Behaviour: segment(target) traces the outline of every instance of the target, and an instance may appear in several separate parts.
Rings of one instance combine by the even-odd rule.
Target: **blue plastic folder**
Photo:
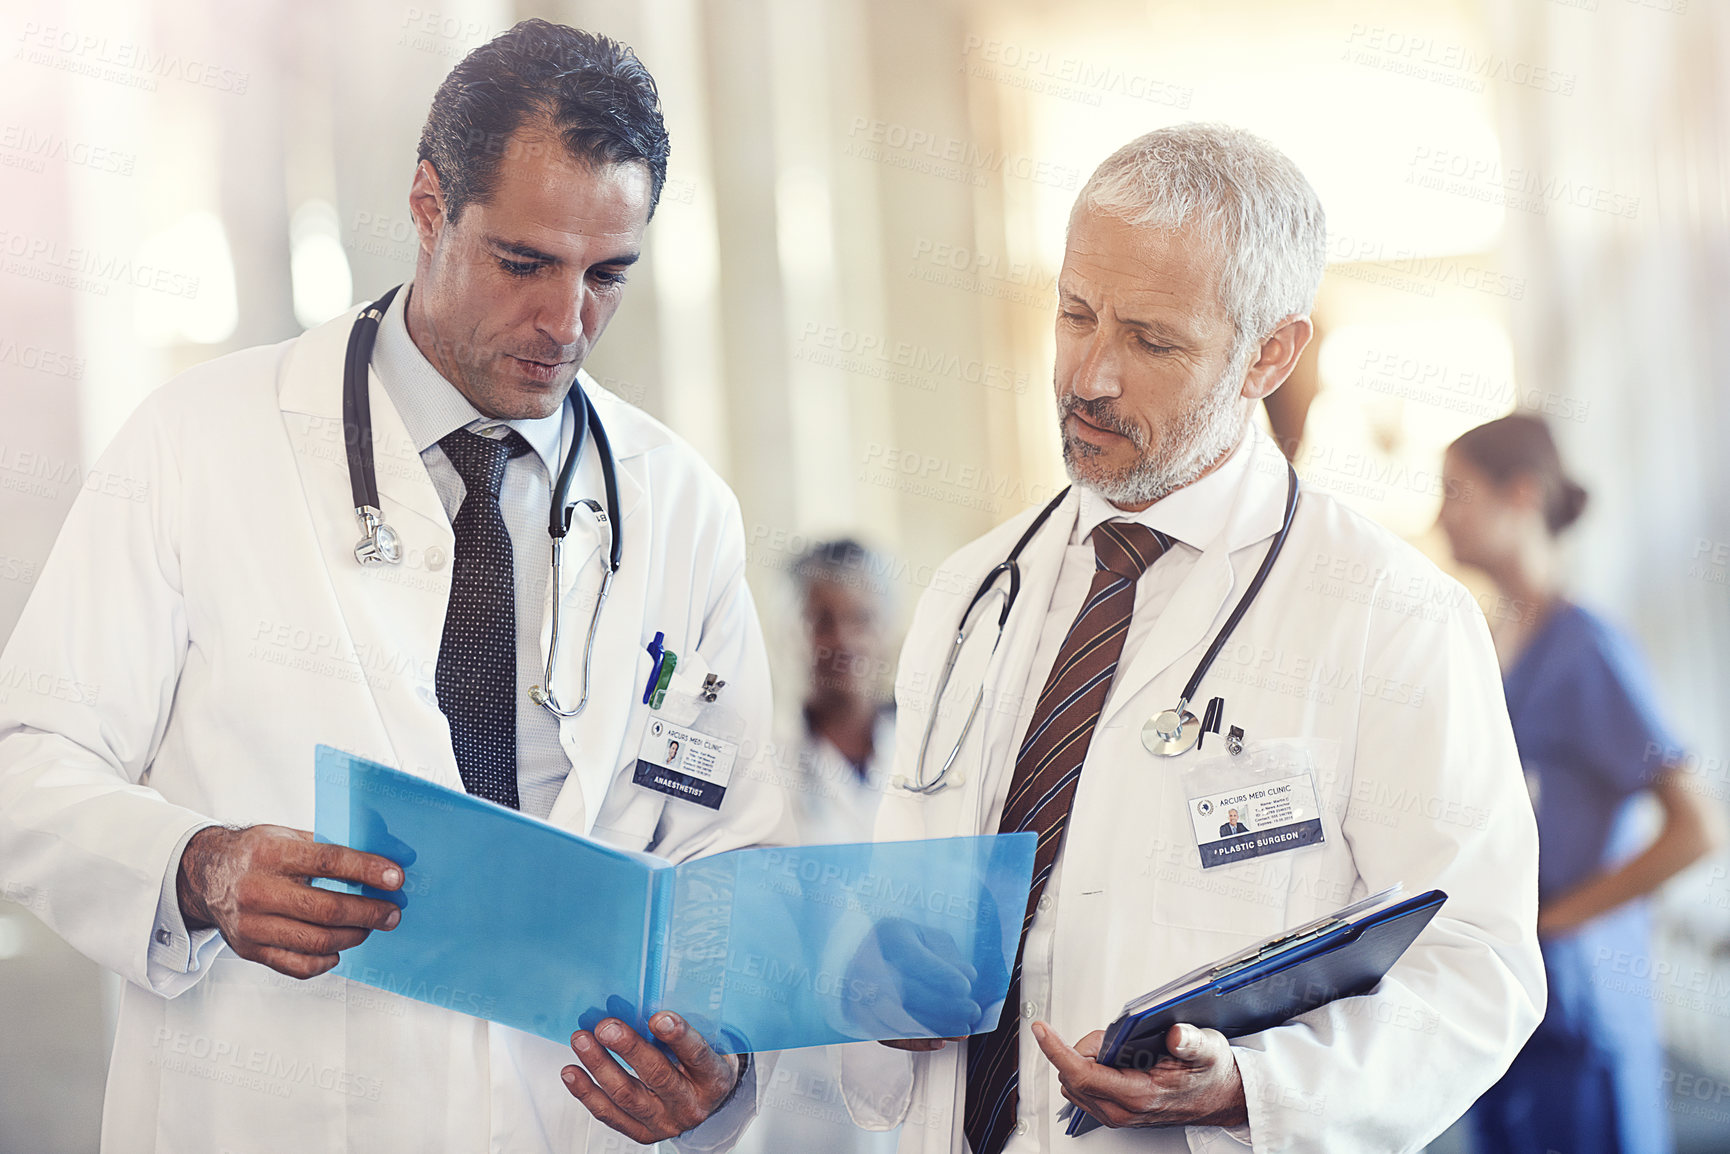
[[[994,1028],[1005,995],[1029,889],[1035,836],[1018,834],[908,842],[735,850],[674,865],[655,856],[606,845],[501,806],[321,745],[316,754],[316,837],[392,859],[404,867],[405,883],[397,894],[335,881],[320,884],[397,902],[404,910],[399,926],[343,953],[335,973],[354,981],[566,1042],[574,1031],[615,1015],[643,1032],[648,1016],[665,1008],[682,1014],[721,1052],[783,1049],[865,1039],[949,1036]]]
[[[1438,889],[1401,901],[1396,886],[1185,975],[1127,1004],[1122,1015],[1107,1029],[1096,1061],[1121,1069],[1149,1069],[1166,1053],[1164,1038],[1171,1025],[1182,1023],[1216,1029],[1230,1039],[1263,1031],[1331,1001],[1370,992],[1433,917],[1447,897]],[[1069,1135],[1085,1134],[1103,1124],[1090,1115],[1067,1105],[1059,1116],[1069,1118]]]

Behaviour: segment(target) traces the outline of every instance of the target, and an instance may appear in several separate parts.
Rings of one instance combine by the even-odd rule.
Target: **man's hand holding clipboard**
[[[1067,1104],[1058,1116],[1069,1120],[1068,1135],[1081,1135],[1097,1127],[1187,1124],[1236,1126],[1248,1121],[1245,1100],[1228,1039],[1261,1032],[1330,1002],[1371,992],[1440,908],[1447,896],[1437,889],[1402,901],[1397,885],[1195,970],[1129,1003],[1112,1026],[1084,1037],[1073,1050],[1042,1022],[1033,1028],[1043,1050],[1059,1071]]]
[[[1099,1063],[1098,1056],[1106,1031],[1092,1031],[1071,1048],[1047,1023],[1038,1022],[1031,1028],[1044,1054],[1057,1069],[1065,1098],[1076,1108],[1072,1115],[1114,1128],[1159,1125],[1202,1125],[1235,1126],[1247,1123],[1247,1103],[1228,1039],[1220,1031],[1183,1024],[1173,1024],[1165,1035],[1166,1053],[1149,1068],[1122,1069]]]

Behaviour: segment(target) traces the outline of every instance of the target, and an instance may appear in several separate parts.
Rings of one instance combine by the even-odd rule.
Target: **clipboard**
[[[1260,1032],[1334,1000],[1367,993],[1375,987],[1439,910],[1447,895],[1438,889],[1388,904],[1401,890],[1397,885],[1315,921],[1292,929],[1185,975],[1129,1003],[1106,1032],[1097,1061],[1121,1069],[1149,1069],[1166,1053],[1164,1039],[1169,1027],[1180,1022],[1218,1030],[1229,1039]],[[1068,1104],[1058,1117],[1069,1119],[1067,1134],[1078,1137],[1103,1123]]]

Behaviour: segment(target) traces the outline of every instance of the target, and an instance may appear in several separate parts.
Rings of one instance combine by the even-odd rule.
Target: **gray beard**
[[[1066,472],[1073,483],[1093,490],[1116,506],[1146,505],[1194,482],[1235,447],[1241,438],[1247,414],[1240,406],[1243,369],[1235,358],[1205,400],[1164,431],[1157,444],[1150,448],[1144,431],[1120,419],[1109,400],[1086,402],[1071,394],[1059,401],[1059,421]],[[1098,462],[1101,449],[1070,434],[1062,422],[1078,408],[1093,424],[1131,439],[1139,459],[1128,469],[1108,471]]]

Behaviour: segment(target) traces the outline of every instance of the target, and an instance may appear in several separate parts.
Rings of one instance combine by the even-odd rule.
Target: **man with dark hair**
[[[470,202],[489,200],[515,133],[526,121],[541,120],[556,131],[567,154],[598,166],[641,162],[650,180],[649,211],[651,218],[665,182],[670,147],[653,78],[630,49],[608,38],[532,18],[472,53],[454,68],[437,92],[420,140],[418,160],[429,163],[442,181],[447,214],[454,222]]]
[[[665,177],[668,141],[653,80],[629,49],[603,37],[529,20],[468,56],[436,93],[408,199],[420,241],[414,279],[379,307],[349,314],[276,347],[247,350],[197,367],[149,397],[114,441],[100,468],[139,480],[143,503],[88,488],[75,504],[0,665],[103,688],[101,694],[0,693],[0,877],[73,946],[126,979],[102,1129],[105,1152],[255,1150],[614,1151],[671,1137],[683,1151],[727,1148],[754,1112],[761,1079],[750,1056],[722,1056],[674,1013],[655,1014],[650,1042],[619,1017],[603,1017],[561,1044],[492,1023],[479,993],[358,973],[367,986],[329,975],[341,952],[416,915],[413,864],[313,841],[315,742],[350,751],[616,845],[676,860],[779,839],[785,799],[748,761],[766,744],[770,697],[763,639],[744,575],[744,535],[735,497],[686,443],[580,371],[619,305]],[[698,685],[711,670],[744,731],[730,784],[700,805],[635,772],[654,712],[640,698],[657,635]],[[558,588],[549,577],[555,483],[572,462],[562,517],[571,527]],[[344,445],[370,448],[378,492],[363,499]],[[314,887],[321,877],[407,894],[396,902]],[[576,636],[548,665],[554,597]],[[369,430],[345,403],[348,366],[371,410]],[[369,363],[348,349],[369,323],[377,327]],[[500,889],[499,900],[531,907],[531,896]],[[594,662],[580,643],[593,613]]]

